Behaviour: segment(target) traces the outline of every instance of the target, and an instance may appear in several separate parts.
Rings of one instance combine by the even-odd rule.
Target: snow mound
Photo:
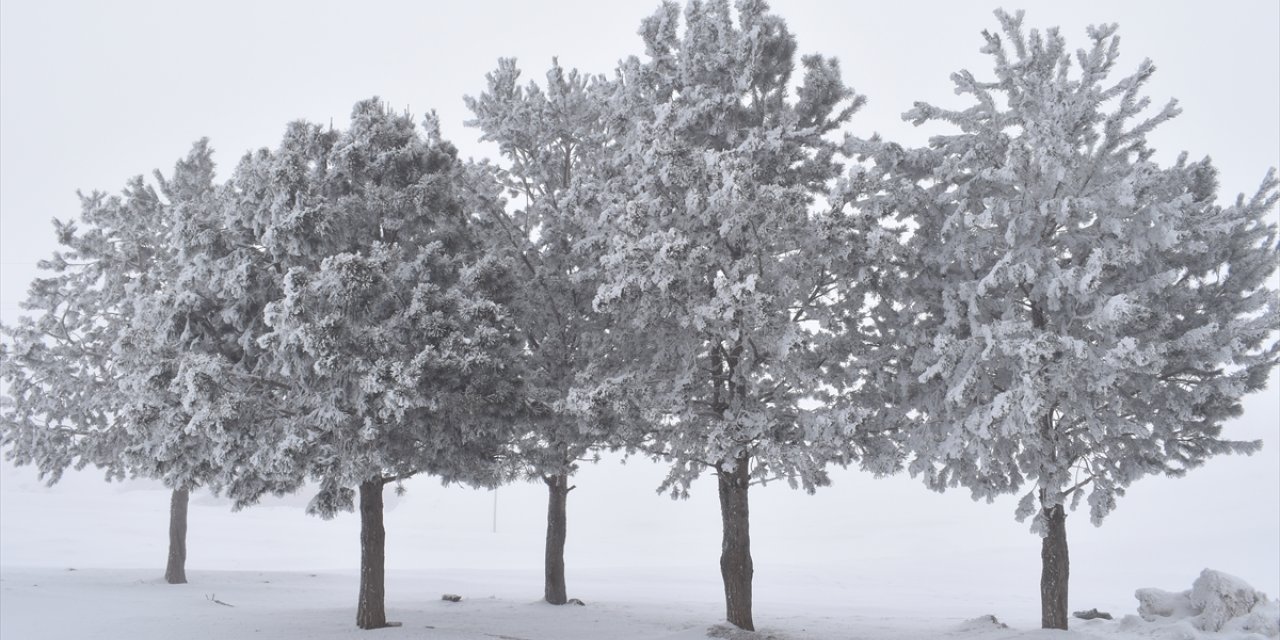
[[[1151,621],[1161,617],[1170,617],[1180,619],[1194,616],[1198,613],[1191,604],[1190,591],[1175,593],[1156,588],[1142,588],[1135,591],[1135,597],[1139,602],[1138,613],[1144,620]]]
[[[952,630],[956,632],[968,632],[987,631],[1001,629],[1009,629],[1008,625],[1001,622],[997,619],[995,615],[989,614],[967,620],[954,627]]]
[[[711,627],[707,630],[707,637],[722,640],[787,640],[786,636],[770,631],[765,630],[753,631],[747,631],[728,624],[718,624]]]
[[[1129,616],[1124,622],[1126,626],[1142,628],[1154,637],[1183,640],[1219,639],[1246,640],[1269,638],[1280,638],[1280,605],[1239,578],[1219,571],[1205,569],[1193,583],[1192,589],[1177,593],[1151,588],[1139,589],[1134,593],[1139,602],[1138,611],[1141,621]]]

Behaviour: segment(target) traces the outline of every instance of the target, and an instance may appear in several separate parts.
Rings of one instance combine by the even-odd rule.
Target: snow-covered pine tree
[[[135,474],[162,479],[172,490],[170,505],[169,550],[165,579],[170,583],[185,583],[187,512],[190,492],[216,474],[221,465],[211,451],[202,425],[190,423],[192,405],[182,397],[198,386],[205,388],[216,386],[216,378],[197,379],[188,374],[184,379],[175,363],[186,355],[182,350],[171,348],[155,324],[156,314],[179,286],[177,277],[180,266],[173,239],[177,218],[216,217],[217,205],[214,184],[214,165],[208,141],[203,139],[195,144],[186,158],[176,163],[172,179],[167,179],[158,171],[154,172],[165,208],[155,246],[155,258],[149,267],[152,286],[132,290],[126,324],[118,335],[112,354],[118,373],[116,381],[121,404],[116,418],[131,434],[121,455],[129,460]]]
[[[503,262],[488,255],[475,228],[492,219],[465,183],[469,176],[430,118],[425,137],[407,115],[393,114],[375,98],[355,105],[349,130],[336,135],[302,123],[292,125],[269,173],[272,198],[259,227],[265,259],[278,263],[283,297],[265,307],[265,317],[272,330],[258,340],[271,354],[272,379],[285,383],[277,460],[321,484],[308,509],[323,516],[351,507],[358,488],[361,518],[361,579],[356,624],[363,629],[385,627],[383,486],[418,473],[480,484],[496,483],[500,454],[524,408],[519,389],[520,354],[505,307],[513,283]]]
[[[716,473],[723,525],[721,565],[728,622],[745,629],[753,629],[748,496],[749,486],[780,478],[810,491],[829,482],[826,465],[850,460],[863,413],[834,392],[853,386],[839,374],[854,340],[832,340],[839,321],[837,301],[858,297],[856,273],[866,220],[851,217],[844,204],[854,196],[826,197],[840,171],[838,143],[827,138],[847,121],[863,100],[843,84],[837,62],[817,55],[803,57],[803,78],[794,97],[789,94],[796,46],[783,21],[758,0],[739,1],[735,14],[726,0],[688,3],[680,34],[680,9],[668,1],[640,27],[648,58],[623,61],[610,100],[614,172],[602,217],[602,280],[594,304],[619,319],[610,334],[619,344],[616,354],[593,374],[595,385],[577,390],[581,406],[627,404],[644,409],[644,419],[631,435],[631,444],[673,464],[661,490],[680,496],[706,468]]]
[[[496,142],[510,167],[496,171],[496,179],[517,201],[513,210],[499,216],[498,236],[489,241],[510,257],[518,283],[510,308],[528,354],[525,376],[528,393],[547,409],[519,440],[512,457],[518,474],[541,479],[548,487],[548,523],[545,548],[544,599],[553,605],[567,602],[564,555],[567,532],[567,500],[571,476],[596,447],[609,440],[609,428],[597,415],[583,417],[567,409],[567,400],[579,376],[610,347],[604,315],[592,309],[597,283],[598,245],[587,243],[600,210],[599,193],[607,176],[601,154],[607,142],[604,114],[603,80],[568,71],[555,62],[546,75],[546,89],[533,82],[522,88],[515,60],[504,58],[487,78],[487,88],[479,97],[466,99],[475,119],[467,124],[480,128],[483,140]]]
[[[120,197],[96,193],[82,197],[81,231],[74,222],[53,221],[63,250],[39,265],[53,274],[35,281],[23,306],[38,315],[21,318],[16,326],[3,328],[9,340],[2,355],[7,400],[0,412],[7,456],[17,464],[33,464],[51,485],[58,481],[65,469],[95,466],[106,470],[108,480],[137,476],[160,479],[171,488],[169,552],[165,576],[168,583],[185,583],[186,511],[189,491],[210,479],[211,459],[192,454],[207,448],[203,431],[187,429],[174,380],[162,354],[142,331],[150,300],[170,283],[176,264],[170,243],[176,211],[205,208],[212,190],[212,161],[207,142],[202,139],[176,167],[169,181],[157,172],[161,194],[138,177],[131,180]]]
[[[933,137],[927,149],[909,150],[877,141],[854,142],[854,150],[874,157],[887,194],[919,224],[909,243],[919,271],[899,295],[912,367],[900,380],[909,391],[903,405],[911,470],[935,490],[965,486],[976,499],[1027,489],[1016,513],[1042,535],[1042,626],[1065,629],[1068,622],[1066,512],[1087,497],[1093,523],[1100,524],[1130,483],[1147,474],[1181,475],[1216,454],[1254,452],[1261,444],[1222,439],[1223,421],[1240,414],[1242,395],[1263,389],[1276,360],[1280,304],[1266,282],[1277,266],[1276,227],[1265,220],[1278,198],[1274,169],[1254,196],[1224,207],[1217,204],[1215,171],[1208,160],[1159,166],[1146,142],[1147,133],[1179,113],[1174,101],[1151,113],[1141,89],[1155,69],[1149,60],[1119,82],[1107,80],[1119,57],[1115,25],[1090,28],[1091,45],[1071,55],[1057,30],[1023,32],[1022,15],[997,12],[1002,34],[984,33],[996,76],[984,82],[965,70],[952,76],[958,94],[972,97],[974,105],[957,111],[919,103],[903,117],[918,124],[935,120],[956,126],[958,133]]]
[[[287,385],[271,377],[267,355],[256,340],[267,332],[263,311],[268,302],[281,298],[279,273],[261,259],[267,254],[245,209],[259,211],[263,192],[245,188],[243,167],[229,183],[215,186],[213,156],[203,140],[188,159],[179,163],[171,179],[155,174],[169,209],[166,253],[171,256],[157,289],[138,298],[136,314],[119,356],[137,358],[141,374],[122,378],[131,398],[122,417],[135,430],[158,434],[138,448],[138,465],[146,473],[176,485],[202,486],[231,498],[236,509],[255,502],[264,492],[280,494],[298,490],[303,480],[295,474],[283,473],[275,454],[278,432],[275,427],[287,402]],[[243,162],[252,165],[254,155]]]

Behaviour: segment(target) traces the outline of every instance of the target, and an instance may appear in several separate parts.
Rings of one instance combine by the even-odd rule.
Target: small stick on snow
[[[229,607],[233,607],[235,606],[225,602],[217,599],[215,594],[210,594],[206,596],[207,600],[217,604]]]

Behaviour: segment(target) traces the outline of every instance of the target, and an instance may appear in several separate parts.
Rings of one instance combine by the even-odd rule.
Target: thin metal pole
[[[493,508],[492,531],[495,535],[497,532],[498,501],[498,491],[496,487],[493,492]]]

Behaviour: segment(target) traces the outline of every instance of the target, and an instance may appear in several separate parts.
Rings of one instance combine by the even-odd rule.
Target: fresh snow
[[[153,483],[104,484],[96,472],[71,473],[51,490],[39,485],[30,469],[0,465],[0,636],[3,640],[110,638],[137,640],[182,638],[424,638],[432,640],[702,640],[723,618],[715,486],[712,480],[698,481],[685,502],[653,494],[666,469],[639,460],[621,466],[612,458],[581,470],[569,500],[568,595],[586,601],[585,607],[554,607],[539,603],[546,488],[538,482],[499,489],[497,533],[493,533],[493,494],[413,479],[403,497],[387,491],[388,616],[405,626],[366,633],[355,628],[359,518],[345,512],[329,522],[303,514],[307,494],[272,500],[233,514],[224,502],[198,491],[191,498],[188,585],[162,584],[169,492]],[[1134,640],[1167,637],[1241,640],[1245,634],[1211,635],[1188,627],[1185,618],[1145,623],[1137,615],[1136,588],[1187,589],[1204,567],[1219,568],[1274,596],[1280,577],[1264,543],[1268,530],[1250,501],[1233,512],[1229,499],[1186,504],[1177,497],[1194,488],[1195,475],[1173,483],[1153,479],[1102,528],[1091,527],[1081,512],[1067,518],[1073,553],[1071,610],[1099,609],[1115,615],[1115,621],[1072,621],[1072,632],[1039,631],[1039,540],[1011,518],[1013,498],[990,505],[971,502],[963,492],[934,495],[906,477],[874,480],[863,473],[834,473],[834,486],[810,496],[772,484],[752,493],[756,634],[719,634],[756,640],[930,639],[991,640],[1025,638]],[[1239,466],[1212,462],[1200,472],[1205,482],[1220,482]],[[968,623],[991,614],[1009,629]],[[445,592],[464,596],[458,605],[439,600]]]
[[[989,615],[962,621],[929,613],[931,597],[905,603],[895,611],[875,606],[864,616],[852,604],[842,612],[818,592],[826,581],[809,582],[802,588],[821,602],[816,611],[806,611],[807,604],[789,608],[765,607],[757,633],[743,632],[716,622],[720,609],[712,580],[666,582],[650,571],[579,571],[574,585],[599,596],[585,606],[551,606],[529,596],[537,591],[540,577],[533,571],[391,571],[387,577],[389,618],[403,626],[369,632],[354,627],[352,599],[357,579],[355,571],[319,572],[189,571],[187,585],[166,585],[155,570],[22,568],[5,570],[0,581],[0,637],[49,639],[122,638],[137,640],[273,638],[278,640],[360,638],[374,632],[378,638],[427,638],[441,640],[701,640],[708,637],[732,640],[831,640],[847,638],[895,640],[941,638],[963,640],[1184,638],[1188,640],[1249,640],[1275,637],[1275,602],[1266,610],[1273,632],[1269,636],[1242,630],[1238,624],[1219,633],[1202,632],[1187,618],[1148,622],[1132,614],[1112,620],[1073,621],[1073,631],[1044,631],[1028,625],[1007,625]],[[640,591],[664,594],[670,601],[634,598]],[[459,603],[443,601],[440,594],[455,591],[466,594]],[[870,597],[874,590],[863,588],[857,595]]]

